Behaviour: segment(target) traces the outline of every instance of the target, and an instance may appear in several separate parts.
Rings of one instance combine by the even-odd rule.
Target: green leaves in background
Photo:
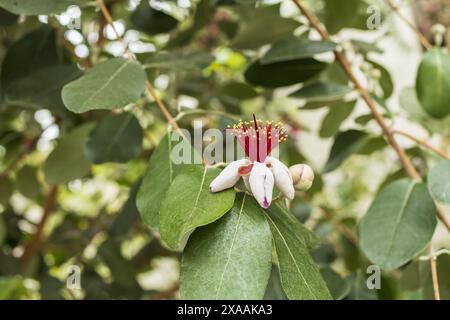
[[[337,168],[348,158],[353,154],[358,154],[367,155],[385,147],[386,145],[383,138],[373,137],[365,132],[352,129],[338,134],[331,149],[329,157],[323,171],[325,173],[333,171]]]
[[[98,163],[113,162],[124,163],[136,157],[142,151],[143,131],[137,119],[130,113],[125,113],[117,115],[110,115],[105,118],[94,128],[90,134],[86,144],[86,156],[89,161],[93,163]]]
[[[280,207],[275,208],[273,203],[270,210],[265,212],[271,229],[277,255],[282,286],[289,299],[331,299],[331,296],[323,279],[318,269],[309,253],[309,248],[314,244],[318,244],[311,237],[312,232],[304,233],[307,229],[300,224],[294,217]],[[271,210],[273,206],[276,210]]]
[[[32,107],[36,109],[43,108],[61,110],[64,106],[61,99],[61,91],[64,86],[79,77],[82,73],[77,67],[69,65],[59,65],[44,68],[37,71],[25,78],[20,79],[14,82],[10,85],[5,93],[6,102],[10,104],[17,104]]]
[[[418,69],[416,84],[417,96],[424,110],[431,116],[435,118],[442,118],[450,114],[450,55],[439,48],[433,48],[424,55]]]
[[[159,213],[161,204],[170,185],[179,169],[180,165],[177,165],[172,161],[171,154],[173,147],[178,143],[171,140],[171,133],[168,133],[160,142],[159,144],[153,152],[148,164],[147,169],[137,196],[137,206],[143,219],[146,224],[153,228],[159,228]],[[184,140],[179,143],[185,143]]]
[[[307,85],[296,91],[290,95],[292,97],[305,100],[309,102],[327,102],[339,100],[345,97],[349,93],[353,91],[350,87],[335,83],[318,81]]]
[[[320,272],[327,285],[332,296],[336,300],[340,300],[346,297],[350,293],[351,287],[351,283],[348,278],[343,278],[330,267],[328,266],[320,268]]]
[[[138,30],[146,33],[150,35],[154,35],[162,33],[166,33],[170,31],[175,28],[178,24],[178,20],[167,14],[162,11],[157,10],[151,7],[148,1],[141,1],[140,5],[137,8],[131,15],[131,21],[134,27]]]
[[[41,187],[37,175],[37,168],[30,166],[23,166],[18,172],[16,176],[16,181],[17,187],[20,193],[26,197],[32,199],[39,195],[41,191]]]
[[[450,300],[450,253],[444,253],[439,255],[436,259],[436,263],[438,278],[440,297],[443,300]],[[420,278],[422,289],[423,299],[430,300],[435,300],[432,276],[429,261],[420,261]]]
[[[268,52],[262,57],[261,62],[263,64],[267,64],[284,61],[288,61],[306,58],[310,58],[317,54],[333,51],[337,45],[333,42],[329,41],[319,41],[309,40],[308,38],[292,37],[287,37],[272,44],[272,45]]]
[[[243,6],[239,8],[240,22],[238,30],[236,35],[231,42],[231,46],[240,49],[255,49],[263,45],[274,41],[292,33],[300,24],[294,20],[280,17],[280,4],[269,6],[261,6],[257,8],[249,6]],[[268,22],[270,22],[270,28],[267,27]]]
[[[295,60],[278,62],[269,64],[262,64],[260,60],[256,61],[249,66],[244,75],[247,81],[252,84],[270,88],[282,87],[304,82],[317,75],[325,68],[326,64],[311,58],[306,58],[304,59],[299,59]]]
[[[146,75],[144,70],[138,62],[121,58],[113,58],[96,66],[79,79],[70,83],[63,88],[62,92],[62,96],[65,106],[72,112],[79,113],[99,109],[111,109],[123,107],[130,103],[135,102],[145,90],[146,80]]]
[[[253,198],[244,194],[239,194],[230,212],[214,223],[196,230],[190,238],[183,254],[180,279],[181,295],[183,299],[262,299],[269,279],[272,263],[272,241],[269,226],[264,216],[264,212]]]
[[[0,7],[0,26],[8,26],[12,25],[18,21],[19,16],[8,11]],[[1,1],[0,4],[1,6]]]
[[[145,68],[153,68],[174,70],[178,72],[183,71],[200,71],[209,66],[213,62],[214,58],[211,54],[201,51],[194,51],[190,52],[160,52],[156,54],[151,56],[145,60]]]
[[[436,208],[425,184],[411,181],[407,179],[401,179],[386,186],[376,197],[368,211],[362,220],[360,225],[361,247],[370,260],[381,267],[387,269],[394,269],[406,263],[422,251],[432,238],[436,225]]]
[[[0,0],[0,6],[11,12],[16,14],[33,15],[47,15],[64,12],[70,5],[82,5],[87,2],[80,0]]]
[[[8,202],[14,191],[14,184],[12,180],[8,177],[2,176],[0,176],[0,186],[1,184],[0,193],[0,205],[5,206],[7,206]]]
[[[183,172],[176,176],[169,188],[163,201],[161,206],[160,217],[160,229],[161,237],[166,244],[173,249],[179,249],[183,244],[189,234],[197,227],[209,224],[215,221],[224,215],[233,205],[235,197],[235,191],[231,189],[218,193],[210,193],[209,186],[213,179],[220,173],[220,169],[208,168],[204,168],[198,165],[194,170]]]
[[[358,0],[325,0],[325,8],[323,16],[323,21],[327,29],[331,34],[335,34],[344,28],[348,28],[367,29],[367,23],[369,14],[367,12],[368,5],[366,2]]]
[[[348,118],[353,111],[355,107],[355,100],[350,102],[344,102],[340,105],[335,105],[331,107],[325,117],[323,118],[320,131],[319,132],[319,137],[326,138],[334,136],[338,133],[342,123]]]
[[[85,144],[88,136],[94,127],[95,123],[87,123],[77,127],[59,140],[57,145],[45,162],[43,168],[44,174],[47,182],[51,184],[65,184],[75,179],[84,177],[90,171],[91,163],[85,158]]]
[[[43,108],[54,110],[63,106],[60,94],[61,89],[64,85],[78,77],[81,73],[76,66],[69,65],[65,58],[65,51],[57,46],[57,37],[56,30],[48,26],[44,25],[34,31],[30,32],[14,43],[8,51],[2,64],[1,83],[3,99],[9,104],[19,105],[38,109]]]
[[[436,201],[446,205],[450,205],[450,160],[445,160],[447,161],[443,161],[434,167],[430,172],[428,176],[428,187],[431,195]]]

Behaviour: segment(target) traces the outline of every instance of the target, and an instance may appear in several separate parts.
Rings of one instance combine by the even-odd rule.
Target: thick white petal
[[[288,167],[281,162],[277,159],[272,157],[267,157],[265,162],[270,165],[272,172],[274,176],[275,182],[276,187],[282,192],[285,197],[291,200],[295,198],[295,191],[293,183],[293,179]]]
[[[249,182],[253,195],[259,204],[264,208],[268,208],[272,200],[272,195],[274,183],[274,177],[270,169],[263,163],[255,162],[249,178]]]
[[[239,180],[240,176],[238,171],[239,167],[244,166],[248,164],[248,159],[242,159],[230,163],[225,167],[217,177],[211,182],[210,187],[211,192],[217,192],[233,187]]]

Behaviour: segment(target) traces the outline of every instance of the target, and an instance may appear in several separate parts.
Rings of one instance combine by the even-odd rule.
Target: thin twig
[[[392,132],[395,134],[403,136],[428,149],[445,159],[450,160],[450,156],[445,153],[445,152],[430,144],[424,140],[416,137],[412,135],[409,133],[396,129],[395,128]]]
[[[393,0],[386,0],[389,5],[392,9],[397,15],[415,34],[418,39],[421,43],[423,47],[427,49],[431,49],[432,47],[431,43],[427,40],[425,36],[416,28],[416,26],[403,16],[400,12],[400,8],[395,4]]]
[[[22,261],[26,262],[38,252],[39,252],[42,246],[42,239],[44,227],[49,217],[54,210],[56,203],[58,191],[58,186],[52,186],[47,196],[44,204],[43,213],[41,220],[37,226],[36,232],[33,235],[29,242],[26,245],[22,257],[21,256]]]
[[[432,244],[431,241],[429,245],[430,263],[431,271],[433,287],[434,296],[435,300],[440,300],[440,294],[438,276],[436,262],[435,256],[433,250]]]

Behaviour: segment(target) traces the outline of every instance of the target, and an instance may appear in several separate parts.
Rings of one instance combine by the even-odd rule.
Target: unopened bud
[[[311,188],[312,185],[314,180],[314,172],[311,167],[305,164],[297,164],[290,167],[289,170],[291,173],[293,180],[294,188],[299,191],[305,191]]]

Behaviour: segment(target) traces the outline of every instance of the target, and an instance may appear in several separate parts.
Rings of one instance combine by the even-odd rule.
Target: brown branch
[[[403,16],[400,12],[400,8],[395,4],[393,0],[386,0],[388,4],[397,15],[415,34],[418,39],[422,45],[424,47],[427,49],[431,49],[432,47],[431,43],[427,40],[425,36],[416,28],[416,26]]]
[[[424,140],[416,137],[406,132],[399,130],[396,129],[392,131],[395,134],[400,135],[409,139],[429,150],[435,153],[441,157],[445,159],[450,160],[450,156],[448,156],[445,152],[430,144]]]
[[[432,245],[430,241],[429,247],[430,263],[432,279],[433,288],[434,296],[435,300],[441,300],[440,297],[439,285],[436,261]]]
[[[0,177],[6,177],[10,175],[17,167],[24,157],[30,153],[35,149],[40,138],[40,134],[39,136],[32,139],[26,138],[24,138],[24,143],[25,147],[24,148],[19,154],[14,161],[10,163],[6,169],[2,172],[0,173]]]
[[[35,232],[30,240],[26,245],[21,259],[25,262],[27,261],[37,253],[39,252],[42,246],[42,242],[43,232],[45,225],[49,217],[53,211],[55,207],[57,198],[58,190],[58,186],[52,186],[47,196],[44,204],[43,213],[41,220],[37,226],[36,232]]]

